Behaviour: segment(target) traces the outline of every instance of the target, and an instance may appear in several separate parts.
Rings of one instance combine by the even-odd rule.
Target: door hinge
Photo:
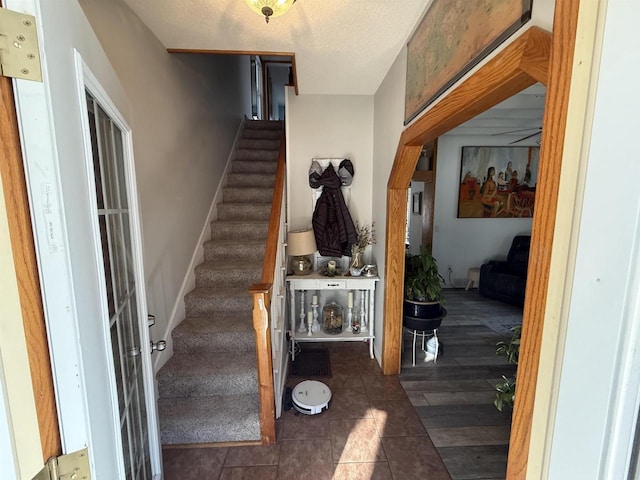
[[[34,16],[6,9],[0,7],[0,65],[2,76],[42,82],[42,77],[39,48],[35,18]]]
[[[43,468],[32,480],[90,480],[91,477],[88,456],[88,448],[84,449],[68,454],[50,458]]]

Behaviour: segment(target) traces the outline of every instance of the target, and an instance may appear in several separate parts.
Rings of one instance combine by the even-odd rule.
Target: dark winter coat
[[[341,181],[330,163],[320,177],[318,183],[324,188],[316,204],[312,220],[314,233],[319,253],[323,256],[351,256],[351,245],[357,242],[356,229],[343,197],[341,189]]]

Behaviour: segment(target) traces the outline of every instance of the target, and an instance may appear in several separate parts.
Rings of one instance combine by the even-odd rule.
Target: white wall
[[[121,81],[134,111],[133,137],[144,243],[144,258],[149,312],[156,315],[156,326],[152,328],[152,335],[157,341],[167,334],[167,324],[187,271],[217,187],[219,183],[238,127],[244,115],[250,115],[249,64],[247,56],[170,55],[161,43],[131,10],[121,1],[80,0],[81,5]]]
[[[452,279],[455,287],[466,286],[467,268],[478,267],[490,259],[505,259],[514,236],[520,234],[531,234],[532,218],[457,218],[461,155],[461,146],[491,146],[506,145],[509,140],[499,141],[498,137],[486,136],[463,136],[443,135],[438,141],[434,221],[433,254],[438,262],[440,272],[448,280],[447,268],[449,264],[453,270]]]
[[[288,185],[288,214],[289,230],[303,229],[311,226],[312,216],[312,191],[308,182],[308,172],[312,159],[316,157],[349,158],[353,162],[354,172],[349,209],[354,222],[366,224],[371,222],[372,214],[373,138],[373,96],[294,95],[292,88],[287,88],[287,117],[286,121],[288,149],[287,153]]]
[[[374,98],[374,163],[372,188],[374,193],[373,198],[373,219],[376,224],[377,234],[377,244],[373,246],[373,260],[378,266],[378,271],[380,278],[376,292],[376,337],[374,347],[376,357],[380,359],[383,335],[383,322],[385,259],[386,238],[385,240],[387,203],[386,196],[387,184],[403,126],[406,65],[406,47],[400,53],[389,71],[385,77]]]
[[[640,336],[640,192],[637,187],[640,166],[637,155],[637,124],[632,121],[640,107],[640,93],[637,87],[637,78],[640,73],[640,52],[630,39],[635,38],[640,20],[640,3],[631,1],[610,1],[598,12],[603,32],[598,32],[595,50],[596,61],[590,83],[572,84],[572,96],[588,86],[589,103],[586,115],[579,116],[576,109],[570,109],[567,122],[582,127],[566,140],[582,146],[575,156],[568,155],[566,145],[564,163],[580,162],[581,174],[573,184],[578,184],[577,195],[569,181],[562,179],[559,195],[575,193],[577,202],[574,227],[575,260],[568,262],[565,295],[570,298],[562,318],[552,318],[551,326],[561,331],[557,347],[543,338],[542,354],[558,356],[561,366],[555,372],[557,384],[552,393],[551,416],[546,420],[553,435],[549,439],[548,478],[588,478],[609,479],[638,478],[638,472],[627,477],[629,457],[634,450],[633,439],[639,440],[636,427],[640,395],[640,358],[638,340]],[[603,179],[614,172],[615,176],[615,203],[603,201]],[[600,33],[602,53],[598,55]]]
[[[270,63],[268,69],[271,78],[272,86],[272,104],[273,120],[285,120],[279,117],[279,109],[280,107],[284,108],[285,102],[285,86],[288,82],[289,78],[289,65]]]

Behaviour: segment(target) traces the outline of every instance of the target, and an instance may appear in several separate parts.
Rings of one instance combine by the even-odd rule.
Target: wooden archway
[[[385,374],[399,374],[402,336],[402,310],[404,263],[404,226],[406,219],[406,201],[407,189],[423,145],[537,82],[547,85],[547,90],[541,146],[541,160],[538,174],[539,182],[532,228],[532,239],[518,372],[518,393],[513,414],[507,474],[509,480],[526,478],[526,474],[533,408],[538,369],[557,204],[559,183],[578,15],[580,0],[568,0],[556,3],[553,38],[548,32],[533,26],[443,98],[402,133],[387,186],[387,199],[384,308],[384,329],[382,365]]]

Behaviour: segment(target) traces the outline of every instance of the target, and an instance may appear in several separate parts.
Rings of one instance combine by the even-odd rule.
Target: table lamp
[[[288,233],[287,244],[287,254],[291,257],[289,265],[291,271],[296,275],[309,275],[313,270],[312,263],[309,257],[316,251],[316,245],[313,230],[306,230],[302,231],[293,231]]]

